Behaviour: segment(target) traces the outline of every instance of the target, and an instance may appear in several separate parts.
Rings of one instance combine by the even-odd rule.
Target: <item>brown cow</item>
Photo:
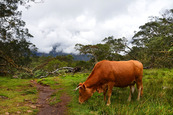
[[[110,105],[110,99],[112,92],[113,87],[125,87],[129,86],[130,88],[130,94],[128,100],[129,101],[131,101],[131,95],[134,91],[135,87],[134,88],[135,83],[136,83],[138,91],[138,95],[137,100],[140,100],[140,96],[144,95],[143,94],[143,86],[142,81],[143,71],[143,67],[142,63],[139,62],[134,60],[126,61],[110,61],[105,60],[98,62],[93,69],[93,70],[87,79],[84,83],[80,83],[76,89],[76,91],[79,87],[79,103],[82,103],[87,100],[92,96],[95,91],[102,92],[104,93],[104,98],[106,101],[106,97],[105,96],[107,92],[108,97],[107,105]]]

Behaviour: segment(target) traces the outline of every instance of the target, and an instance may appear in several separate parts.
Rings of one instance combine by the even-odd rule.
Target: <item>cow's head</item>
[[[92,96],[94,92],[92,88],[88,88],[84,85],[86,84],[80,83],[79,84],[76,89],[76,90],[79,89],[79,103],[81,104],[87,100]]]

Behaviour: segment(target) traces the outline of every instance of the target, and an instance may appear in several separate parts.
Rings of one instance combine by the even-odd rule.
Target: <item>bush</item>
[[[53,71],[58,68],[67,66],[68,63],[64,61],[54,60],[50,61],[44,68],[44,70],[51,71]]]
[[[34,73],[34,78],[38,78],[42,76],[45,76],[46,74],[46,72],[42,70],[36,70]]]
[[[31,75],[29,73],[23,72],[21,73],[19,73],[18,78],[24,79],[31,78]]]

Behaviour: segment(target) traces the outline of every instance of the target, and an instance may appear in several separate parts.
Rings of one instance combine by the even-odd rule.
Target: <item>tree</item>
[[[0,39],[6,41],[12,40],[18,38],[16,39],[27,38],[32,37],[32,36],[28,31],[28,29],[23,26],[25,26],[25,22],[21,19],[22,11],[18,11],[18,6],[21,5],[25,5],[31,0],[2,0],[0,3],[0,29],[1,33],[0,35]]]
[[[127,45],[127,41],[126,38],[113,39],[115,38],[113,36],[109,36],[111,37],[108,37],[101,41],[105,42],[105,43],[93,45],[88,45],[76,44],[75,49],[79,51],[81,55],[82,54],[88,54],[92,56],[94,58],[90,59],[93,60],[95,63],[102,60],[122,60],[123,58],[123,56],[119,53],[126,52],[125,49]]]
[[[89,45],[76,44],[75,47],[75,49],[79,51],[81,55],[82,54],[88,54],[92,56],[93,57],[92,60],[94,59],[95,64],[96,63],[101,60],[106,59],[108,59],[110,55],[110,49],[108,45],[107,44],[103,44]]]
[[[142,54],[147,54],[147,56],[143,56],[142,55],[141,60],[147,60],[143,58],[145,57],[145,58],[147,57],[148,62],[146,63],[149,63],[149,66],[158,67],[169,67],[173,66],[173,57],[172,53],[173,41],[173,9],[169,10],[167,10],[163,13],[161,17],[150,17],[150,22],[148,22],[145,24],[139,27],[140,29],[133,37],[133,41],[131,42],[142,50],[140,51],[144,53]]]
[[[116,53],[117,54],[122,52],[126,50],[125,49],[127,43],[127,39],[123,37],[123,38],[114,39],[114,38],[115,37],[112,36],[108,37],[102,40],[104,42],[109,45],[110,45],[111,51],[112,53]]]
[[[28,7],[27,3],[35,0],[1,0],[0,5],[0,48],[0,62],[3,67],[1,65],[0,67],[7,70],[13,70],[9,68],[12,67],[13,67],[17,69],[29,70],[30,69],[25,69],[21,66],[27,65],[29,63],[30,59],[29,59],[33,52],[33,50],[36,50],[36,48],[33,44],[28,41],[29,38],[33,37],[29,32],[27,28],[25,28],[25,22],[21,19],[22,11],[19,11],[18,9],[19,5],[23,5],[27,7]]]
[[[110,60],[115,60],[119,61],[117,60],[122,60],[124,59],[122,55],[120,54],[124,54],[125,56],[125,54],[130,56],[130,59],[135,59],[136,61],[136,57],[135,56],[130,54],[129,51],[129,50],[133,50],[128,46],[128,41],[125,37],[119,38],[117,38],[117,39],[112,36],[110,36],[102,40],[104,42],[109,45],[110,49],[111,49],[111,53]]]

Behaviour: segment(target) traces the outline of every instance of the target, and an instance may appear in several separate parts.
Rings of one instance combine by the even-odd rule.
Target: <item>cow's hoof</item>
[[[110,104],[107,104],[108,107]]]

